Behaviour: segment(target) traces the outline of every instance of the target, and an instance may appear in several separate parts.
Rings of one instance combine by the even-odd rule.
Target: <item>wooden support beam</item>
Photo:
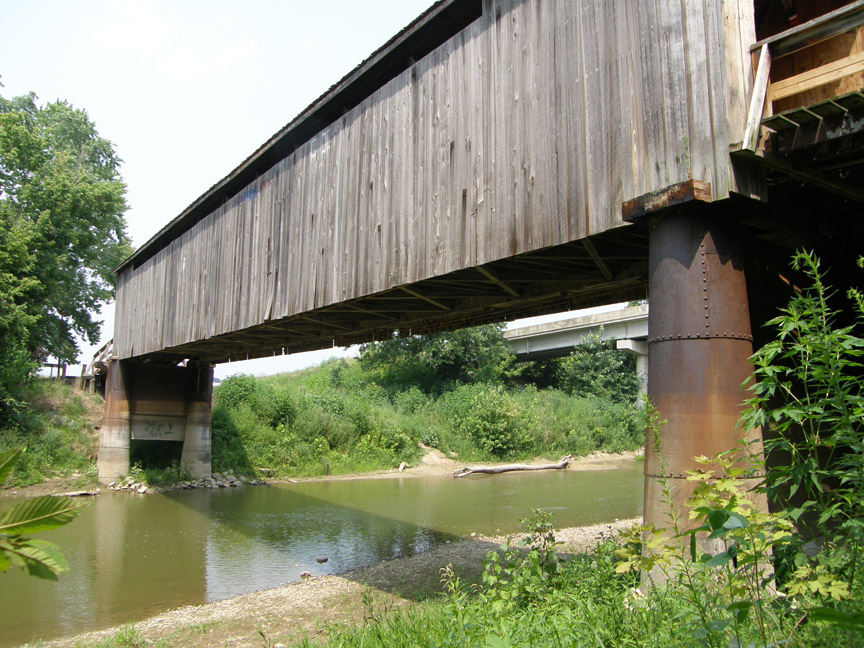
[[[590,239],[586,238],[581,241],[583,245],[588,252],[591,258],[601,273],[605,280],[610,281],[613,277],[613,276],[607,265],[597,251],[596,247]]]
[[[838,80],[844,77],[864,71],[864,52],[862,52],[825,65],[770,84],[769,89],[772,101],[778,100],[804,92]]]
[[[514,290],[505,283],[496,277],[490,272],[482,266],[476,266],[477,271],[503,290],[510,295],[515,297],[519,297],[519,293]]]
[[[770,45],[773,55],[779,57],[806,48],[845,32],[850,31],[861,25],[864,20],[864,0],[858,0],[807,22],[758,42],[751,47],[751,51],[755,51],[766,45]]]
[[[270,325],[265,327],[270,330],[277,331],[286,335],[294,335],[309,336],[313,334],[307,332],[296,329],[290,329],[285,327],[295,325],[300,325],[301,323],[294,321],[287,321],[280,326],[276,326]]]
[[[755,151],[758,145],[762,119],[764,114],[770,74],[771,54],[767,44],[761,48],[748,115],[742,147],[748,150]]]
[[[405,287],[401,287],[400,290],[416,298],[424,301],[435,306],[440,309],[446,311],[451,311],[451,308],[440,303],[417,292]]]
[[[352,311],[366,314],[388,320],[393,321],[397,320],[398,318],[384,313],[380,311],[375,311],[359,307],[353,304],[346,304],[339,307],[348,309]]]
[[[307,320],[316,324],[340,330],[350,331],[353,330],[351,327],[342,326],[331,322],[313,319],[313,318],[307,315],[302,315],[299,319]]]
[[[512,264],[515,266],[523,266],[531,269],[530,271],[539,275],[547,275],[553,277],[560,276],[561,273],[559,269],[551,270],[548,265],[541,262],[537,262],[527,258],[512,259]],[[528,278],[530,282],[534,278]]]
[[[673,185],[657,191],[651,192],[622,203],[622,219],[628,222],[634,222],[655,212],[674,206],[694,201],[709,202],[713,201],[710,183],[693,179]]]
[[[791,177],[813,185],[856,202],[864,202],[864,191],[858,188],[830,178],[818,171],[794,164],[778,156],[757,152],[744,150],[733,153],[735,155],[754,160],[771,169],[782,172]]]

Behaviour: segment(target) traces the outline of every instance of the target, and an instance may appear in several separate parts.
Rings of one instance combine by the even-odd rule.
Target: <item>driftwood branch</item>
[[[454,478],[459,478],[474,474],[497,474],[515,471],[531,471],[557,469],[566,469],[572,459],[572,455],[567,455],[556,463],[552,464],[535,465],[517,464],[509,464],[498,466],[485,467],[481,466],[475,467],[466,467],[453,471]]]

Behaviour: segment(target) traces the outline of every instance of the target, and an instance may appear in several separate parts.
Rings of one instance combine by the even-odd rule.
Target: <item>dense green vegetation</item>
[[[43,482],[52,477],[72,478],[73,483],[85,487],[96,481],[96,457],[99,438],[93,425],[102,418],[103,403],[101,397],[83,392],[60,381],[35,377],[18,389],[19,398],[25,405],[14,424],[0,427],[0,452],[21,447],[26,449],[18,459],[16,468],[9,478],[7,485],[20,487]]]
[[[862,293],[849,291],[856,326],[839,326],[840,313],[828,305],[836,295],[824,285],[817,261],[811,255],[799,254],[794,263],[812,279],[812,286],[796,297],[772,323],[778,338],[754,355],[755,378],[743,424],[771,429],[766,445],[768,453],[784,452],[784,461],[765,463],[760,454],[743,460],[732,454],[703,460],[704,468],[689,474],[697,486],[689,502],[696,528],[670,510],[668,528],[637,528],[622,538],[622,544],[603,543],[592,554],[575,556],[565,562],[557,557],[549,516],[539,512],[528,522],[523,552],[504,546],[501,554],[489,553],[481,586],[469,589],[451,570],[444,574],[446,595],[442,599],[377,618],[359,628],[340,628],[329,635],[327,646],[588,646],[835,647],[864,645],[864,509],[864,378],[861,371],[864,341],[854,333],[864,320]],[[775,511],[767,514],[752,504],[743,480],[754,473],[766,475],[760,489],[768,494]],[[648,426],[663,425],[650,411]],[[640,581],[640,574],[649,574],[650,587]],[[702,542],[709,537],[716,542],[710,550]]]
[[[471,461],[586,454],[598,450],[613,452],[636,449],[641,445],[644,423],[641,410],[634,405],[638,381],[628,357],[596,339],[560,361],[544,363],[542,389],[536,386],[533,373],[538,368],[518,365],[498,326],[485,326],[447,334],[402,338],[363,347],[358,360],[334,360],[314,369],[260,379],[239,375],[227,379],[215,390],[212,423],[214,471],[234,470],[249,472],[262,467],[279,476],[333,474],[390,468],[417,461],[421,453],[418,442]]]

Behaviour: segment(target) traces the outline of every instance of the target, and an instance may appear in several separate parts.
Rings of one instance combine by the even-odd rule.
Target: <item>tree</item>
[[[610,399],[616,402],[631,403],[635,401],[639,386],[639,378],[636,372],[635,359],[631,356],[614,348],[611,342],[604,342],[597,334],[588,336],[581,344],[576,346],[568,357],[562,359],[558,372],[559,388],[568,393],[579,396],[593,396]]]
[[[24,538],[23,535],[48,530],[67,524],[81,512],[85,505],[62,497],[43,496],[30,499],[15,505],[0,515],[0,572],[6,572],[10,565],[15,565],[26,571],[30,575],[49,580],[57,580],[57,574],[67,569],[65,561],[58,548],[52,543],[37,539]],[[11,471],[23,450],[19,448],[0,453],[0,487]]]
[[[398,391],[414,386],[426,392],[443,391],[453,384],[501,381],[512,373],[515,356],[509,344],[503,337],[503,325],[495,324],[421,336],[397,337],[387,341],[364,345],[361,349],[359,361],[363,369],[371,374],[374,380],[383,386]]]
[[[6,100],[0,95],[0,346],[0,419],[9,405],[14,386],[33,372],[38,362],[50,355],[63,362],[75,362],[78,351],[74,336],[96,343],[101,322],[96,319],[103,303],[113,298],[114,280],[111,270],[132,251],[125,230],[125,185],[119,174],[120,162],[110,142],[100,137],[86,113],[61,100],[38,107],[35,93]]]

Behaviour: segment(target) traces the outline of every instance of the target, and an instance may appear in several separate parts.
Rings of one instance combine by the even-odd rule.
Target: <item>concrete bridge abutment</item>
[[[105,414],[101,431],[98,461],[98,478],[101,483],[109,483],[130,471],[130,446],[132,440],[183,442],[181,465],[195,478],[209,477],[211,473],[210,436],[210,422],[213,370],[210,364],[198,363],[187,366],[171,366],[141,363],[133,360],[112,360],[109,365],[105,398]]]

